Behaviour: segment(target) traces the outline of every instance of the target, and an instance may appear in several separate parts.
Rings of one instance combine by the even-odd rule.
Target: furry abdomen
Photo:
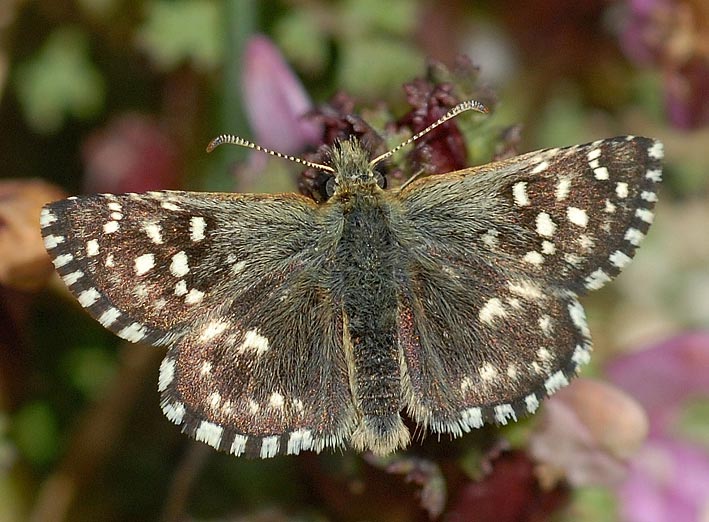
[[[409,442],[409,434],[399,415],[401,408],[401,378],[400,359],[396,333],[397,309],[397,284],[394,276],[397,263],[397,246],[390,227],[390,207],[384,198],[368,195],[353,195],[343,206],[343,224],[342,233],[337,247],[333,272],[336,293],[341,301],[345,318],[345,343],[350,374],[350,384],[354,402],[359,416],[356,429],[351,438],[352,445],[359,449],[369,449],[377,453],[388,453]]]

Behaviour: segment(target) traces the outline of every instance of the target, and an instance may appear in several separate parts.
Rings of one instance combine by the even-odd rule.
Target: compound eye
[[[330,176],[326,183],[325,187],[325,191],[327,199],[331,198],[333,195],[335,191],[335,176]]]

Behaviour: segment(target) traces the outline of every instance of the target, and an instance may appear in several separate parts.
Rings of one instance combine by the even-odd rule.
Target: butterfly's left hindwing
[[[415,181],[398,195],[404,210],[398,229],[405,230],[402,241],[409,253],[399,310],[400,340],[407,370],[404,388],[405,401],[413,418],[433,430],[460,434],[489,420],[503,423],[536,409],[541,399],[566,383],[589,357],[590,340],[583,309],[576,296],[600,287],[629,262],[652,220],[661,170],[662,145],[646,138],[620,137],[579,146],[535,152],[498,163]]]

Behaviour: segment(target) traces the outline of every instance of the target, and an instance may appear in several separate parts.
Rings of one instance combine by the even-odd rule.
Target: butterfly
[[[41,212],[41,231],[54,266],[78,301],[102,325],[128,341],[168,347],[160,368],[158,387],[165,416],[193,438],[232,454],[264,457],[344,447],[385,455],[407,446],[411,437],[402,414],[429,432],[459,436],[488,422],[504,424],[537,410],[542,399],[565,385],[591,355],[590,335],[579,296],[603,286],[629,263],[651,223],[661,175],[662,144],[649,138],[624,136],[574,146],[536,151],[503,161],[415,180],[398,189],[385,190],[375,166],[398,148],[374,159],[355,137],[333,144],[327,165],[313,165],[331,175],[326,202],[319,204],[298,194],[241,194],[168,191],[75,197],[49,204]],[[463,102],[409,142],[461,111],[485,109],[475,101]],[[231,136],[219,136],[209,148],[226,142],[253,145]]]

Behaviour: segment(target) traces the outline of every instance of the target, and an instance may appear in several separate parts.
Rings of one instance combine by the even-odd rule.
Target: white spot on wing
[[[614,213],[616,209],[616,205],[614,205],[609,199],[605,199],[605,212],[610,214]]]
[[[487,362],[481,366],[479,372],[480,378],[484,381],[488,381],[488,382],[493,380],[497,377],[498,373],[497,369],[491,363]]]
[[[143,228],[144,231],[150,240],[155,244],[163,244],[162,234],[162,230],[161,226],[155,223],[146,223]]]
[[[577,241],[581,247],[584,251],[589,251],[593,248],[594,244],[594,241],[588,235],[584,234],[580,234],[577,239]]]
[[[648,191],[642,191],[641,196],[642,199],[649,202],[657,202],[658,199],[656,193]]]
[[[584,337],[589,338],[590,332],[586,320],[585,312],[581,304],[577,300],[573,300],[568,306],[569,313],[573,323]]]
[[[230,448],[230,453],[236,456],[242,455],[245,451],[248,437],[243,435],[238,434],[234,436],[234,440]]]
[[[645,237],[643,233],[638,230],[634,228],[629,228],[626,232],[624,239],[629,242],[633,245],[638,246],[643,239]]]
[[[471,407],[461,412],[461,420],[466,428],[480,428],[483,424],[482,412],[481,408],[477,407]]]
[[[185,304],[197,304],[202,301],[204,296],[204,292],[198,290],[193,288],[188,293],[185,298]]]
[[[578,226],[582,227],[586,227],[588,223],[588,218],[587,214],[585,210],[574,207],[567,207],[567,216],[570,222]]]
[[[539,318],[538,323],[540,328],[544,334],[550,334],[552,329],[552,325],[551,316],[544,314]]]
[[[46,249],[50,250],[56,248],[60,244],[65,242],[65,236],[49,235],[43,238],[44,244]]]
[[[103,225],[103,230],[105,234],[108,234],[116,232],[120,227],[118,221],[112,220],[113,221],[109,221]]]
[[[181,280],[177,282],[175,286],[174,293],[177,296],[182,296],[188,293],[186,282],[185,280]]]
[[[147,328],[143,325],[134,321],[133,323],[125,327],[116,334],[122,338],[131,342],[138,342],[142,340],[147,334]]]
[[[114,324],[118,318],[122,315],[119,310],[114,307],[111,307],[106,310],[99,316],[98,320],[103,326],[107,328]]]
[[[148,253],[140,256],[135,259],[135,265],[134,267],[136,275],[140,276],[145,274],[151,270],[155,265],[155,259],[153,254]]]
[[[190,270],[188,263],[188,259],[186,254],[184,251],[180,251],[172,256],[172,260],[169,269],[172,275],[176,277],[184,277]]]
[[[568,253],[564,254],[564,260],[569,264],[572,266],[577,267],[582,262],[582,258],[577,255],[573,253]]]
[[[544,260],[543,256],[537,251],[531,251],[527,252],[523,258],[524,261],[534,265],[541,265]]]
[[[302,450],[307,450],[311,448],[313,440],[310,430],[302,429],[294,431],[290,434],[286,454],[298,454]]]
[[[609,259],[612,265],[620,269],[624,268],[631,260],[630,256],[619,250],[614,251],[609,257]]]
[[[161,201],[161,207],[167,210],[176,211],[178,211],[182,209],[177,205],[171,202],[167,201],[163,201],[162,203]]]
[[[246,265],[246,262],[242,260],[232,265],[232,273],[235,274],[242,272]]]
[[[545,240],[542,243],[542,254],[547,255],[551,255],[555,253],[556,251],[555,243]]]
[[[556,229],[556,225],[553,221],[550,216],[547,212],[540,212],[536,218],[536,230],[539,235],[547,237],[552,237]]]
[[[52,262],[55,268],[59,268],[66,265],[67,264],[73,260],[73,255],[68,253],[64,254],[62,254],[53,259]]]
[[[559,389],[569,384],[566,377],[562,371],[557,371],[545,381],[544,385],[549,395],[555,392]]]
[[[215,448],[219,448],[223,432],[223,428],[216,424],[206,421],[202,421],[195,432],[195,439],[198,441],[202,441]]]
[[[541,347],[537,350],[536,354],[538,359],[544,362],[547,362],[553,359],[551,352],[548,349],[544,347]]]
[[[533,300],[537,300],[542,298],[542,293],[540,287],[528,281],[522,280],[518,282],[509,282],[508,287],[511,292],[522,297]]]
[[[69,287],[73,286],[76,282],[84,276],[84,274],[81,270],[77,270],[73,272],[63,276],[62,277],[66,285]]]
[[[159,372],[158,391],[161,392],[165,391],[174,379],[175,367],[175,360],[170,357],[165,357],[160,366]]]
[[[639,218],[643,221],[649,224],[653,223],[654,216],[653,212],[647,209],[643,208],[638,208],[637,210],[636,208],[635,216]]]
[[[190,218],[190,237],[192,241],[197,242],[201,241],[205,238],[206,222],[204,218],[198,216],[194,216]]]
[[[519,206],[529,206],[530,202],[526,192],[527,182],[521,181],[514,184],[513,189],[513,196],[515,204]]]
[[[281,409],[283,406],[285,401],[284,400],[284,396],[277,392],[273,392],[270,397],[269,400],[269,406],[276,409]]]
[[[628,184],[625,182],[617,182],[615,191],[617,196],[622,199],[627,198],[629,193],[628,190]]]
[[[660,182],[662,179],[662,173],[660,169],[649,169],[646,173],[646,178],[654,182]]]
[[[601,149],[599,148],[594,148],[587,154],[587,158],[589,162],[594,160],[600,157],[601,153]]]
[[[278,453],[279,441],[279,436],[271,436],[269,437],[264,437],[262,440],[262,444],[260,452],[260,458],[267,458],[274,457]]]
[[[213,321],[206,326],[203,331],[200,337],[201,340],[209,340],[221,334],[228,326],[228,322]]]
[[[529,413],[533,413],[538,409],[539,405],[539,401],[535,394],[533,393],[525,397],[525,403],[527,410]]]
[[[557,201],[562,201],[567,198],[570,192],[571,182],[570,178],[566,177],[560,177],[559,181],[556,188],[555,195]]]
[[[95,240],[91,240],[87,241],[86,246],[86,254],[88,257],[92,257],[98,255],[99,251],[99,245],[98,241],[94,239]]]
[[[42,208],[40,215],[40,225],[43,229],[48,226],[57,221],[56,215],[50,210],[46,208]]]
[[[168,419],[172,422],[178,425],[182,423],[184,416],[186,410],[183,403],[179,402],[173,403],[163,403],[162,408],[163,412]]]
[[[582,346],[581,345],[577,345],[572,356],[572,360],[579,366],[586,364],[590,361],[590,351]]]
[[[548,168],[549,164],[547,161],[543,161],[539,163],[532,169],[531,173],[534,174],[540,173]]]
[[[87,308],[92,306],[100,297],[100,293],[94,288],[90,288],[83,291],[78,295],[78,300],[82,307]]]
[[[486,324],[492,324],[496,317],[505,317],[507,313],[503,306],[499,298],[490,298],[479,311],[479,319]]]
[[[253,350],[259,355],[267,351],[269,347],[268,339],[257,332],[259,331],[254,329],[246,332],[243,343],[241,345],[238,350],[241,352],[248,350]]]
[[[498,237],[499,231],[495,229],[489,229],[482,237],[483,243],[490,248],[494,248],[498,245],[499,241]]]
[[[506,425],[509,419],[516,421],[516,415],[513,408],[510,404],[502,404],[494,407],[494,413],[495,419],[499,424]]]
[[[656,159],[662,159],[664,155],[664,148],[662,143],[656,140],[648,150],[648,154],[651,158]]]
[[[594,177],[598,180],[608,180],[609,178],[609,173],[606,167],[597,167],[599,168],[594,168],[593,173],[594,171]]]

